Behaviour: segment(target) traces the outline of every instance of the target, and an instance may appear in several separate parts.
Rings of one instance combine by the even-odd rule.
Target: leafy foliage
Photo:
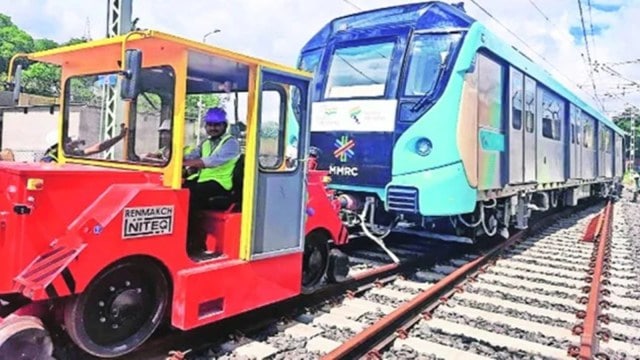
[[[186,120],[193,122],[198,120],[198,117],[205,113],[208,108],[219,106],[221,102],[219,97],[215,95],[211,94],[205,94],[201,96],[197,95],[188,95],[186,98]],[[198,104],[201,98],[201,107],[202,105],[201,111],[199,111]]]
[[[635,153],[635,158],[640,158],[640,147],[638,146],[637,137],[640,133],[640,109],[634,106],[630,107],[627,107],[621,114],[613,116],[612,121],[627,133],[626,140],[629,145],[630,136],[633,136],[632,127],[633,121],[635,121],[636,148]],[[628,145],[626,148],[629,149]]]
[[[6,81],[6,75],[11,57],[18,53],[28,53],[48,50],[64,45],[70,45],[85,42],[85,38],[73,38],[66,42],[61,44],[49,39],[34,39],[26,32],[15,25],[9,16],[0,13],[0,74],[1,72],[0,81]],[[60,96],[60,69],[53,65],[38,63],[32,63],[25,60],[20,60],[17,62],[23,65],[22,91],[30,94],[54,97]]]

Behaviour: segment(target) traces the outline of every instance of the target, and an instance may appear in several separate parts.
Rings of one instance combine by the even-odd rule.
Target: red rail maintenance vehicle
[[[145,342],[165,319],[178,329],[188,330],[316,289],[323,280],[331,259],[330,248],[347,242],[347,232],[338,216],[338,204],[325,189],[326,174],[308,167],[309,89],[311,74],[155,31],[136,31],[126,35],[27,55],[22,60],[60,66],[62,90],[57,163],[28,163],[0,162],[0,253],[0,358],[32,358],[53,352],[48,324],[60,324],[83,351],[101,357],[116,357],[130,352]],[[183,159],[190,120],[185,108],[191,96],[219,94],[234,102],[235,120],[229,127],[245,144],[234,171],[232,196],[208,198],[211,209],[200,213],[200,220],[188,232],[189,190],[183,187]],[[104,128],[124,123],[123,142],[90,157],[72,147],[79,135],[87,141],[103,141]],[[162,148],[164,155],[151,162],[147,155],[162,146],[158,130],[166,119],[170,121],[171,141]],[[206,241],[207,252],[189,253],[187,244],[196,238]]]

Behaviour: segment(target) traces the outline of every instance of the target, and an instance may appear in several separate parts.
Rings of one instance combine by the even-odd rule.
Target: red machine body
[[[186,189],[173,190],[162,186],[158,174],[75,165],[26,164],[2,162],[0,166],[0,187],[5,191],[0,203],[0,252],[9,254],[0,265],[0,297],[18,293],[33,302],[58,298],[81,293],[100,272],[111,264],[129,257],[148,257],[166,273],[172,287],[171,316],[172,324],[181,329],[190,329],[297,295],[301,292],[302,252],[295,253],[259,260],[245,261],[238,258],[241,212],[206,212],[204,221],[208,248],[221,255],[212,259],[196,262],[186,254],[185,245],[187,230],[188,194]],[[311,170],[308,177],[308,214],[305,232],[323,231],[337,244],[346,243],[347,234],[327,193],[323,181],[325,173]],[[163,206],[173,211],[164,223],[156,222],[145,225],[149,231],[156,231],[155,227],[169,226],[172,234],[164,235],[126,238],[125,214],[127,209]]]

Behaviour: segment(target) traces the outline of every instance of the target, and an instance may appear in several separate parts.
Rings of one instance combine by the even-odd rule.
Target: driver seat
[[[236,162],[232,175],[232,189],[228,194],[212,196],[208,198],[207,207],[208,210],[226,211],[235,212],[240,212],[242,204],[243,183],[244,175],[244,159],[245,155],[241,154]]]

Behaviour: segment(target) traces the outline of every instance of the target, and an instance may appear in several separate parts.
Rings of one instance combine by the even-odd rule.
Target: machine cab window
[[[173,116],[175,79],[174,71],[169,65],[140,69],[140,90],[137,99],[126,106],[121,102],[116,101],[115,89],[118,83],[118,76],[117,72],[72,76],[65,83],[65,120],[64,124],[65,136],[62,148],[66,156],[72,158],[87,158],[128,163],[145,163],[157,166],[165,166],[172,151],[170,133]]]

